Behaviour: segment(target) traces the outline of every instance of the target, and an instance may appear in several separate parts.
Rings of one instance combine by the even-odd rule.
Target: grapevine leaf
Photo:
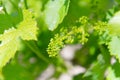
[[[16,54],[14,58],[11,62],[11,63],[6,66],[2,69],[2,75],[4,75],[5,80],[24,80],[22,79],[27,80],[35,80],[36,79],[36,75],[37,76],[45,70],[48,65],[48,64],[43,61],[40,61],[39,63],[39,59],[36,55],[32,54],[33,52],[28,53],[29,51],[28,49],[24,51],[21,52],[23,53],[20,53]],[[29,59],[33,58],[32,59],[34,58],[36,61],[37,62],[33,62],[32,65],[30,61],[29,63]],[[21,61],[17,60],[20,58],[20,54],[21,55],[24,57],[19,60]],[[23,64],[26,65],[26,66],[23,66]],[[28,64],[30,66],[27,66]],[[24,74],[26,75],[21,75]],[[31,76],[33,77],[28,77]],[[12,75],[11,73],[12,71]],[[17,76],[16,74],[17,72]]]
[[[3,33],[5,29],[9,29],[12,25],[12,23],[13,22],[9,21],[8,15],[4,14],[0,14],[0,34]],[[6,25],[6,23],[7,23],[7,24]]]
[[[10,29],[6,31],[5,32],[4,34],[0,35],[0,39],[2,42],[0,46],[0,67],[1,69],[4,65],[5,66],[6,63],[13,57],[14,57],[16,51],[17,51],[19,43],[18,40],[17,36],[18,37],[16,33],[17,33],[16,29],[12,28],[14,29]]]
[[[23,15],[24,13],[23,20],[18,26],[18,30],[22,39],[25,40],[37,40],[37,37],[36,36],[38,28],[36,27],[37,25],[36,21],[31,17],[33,17],[31,12],[30,12],[26,10],[24,10]]]
[[[120,78],[117,78],[115,75],[115,74],[114,70],[110,67],[109,66],[108,71],[109,75],[108,73],[107,78],[106,80],[120,80]]]
[[[62,21],[66,15],[68,11],[70,0],[50,0],[46,5],[44,13],[45,15],[45,23],[49,29],[50,30],[54,30]]]
[[[31,12],[30,12],[26,10],[24,10],[23,13],[23,21],[19,24],[17,29],[13,28],[9,28],[11,29],[5,31],[4,33],[0,35],[0,42],[1,40],[0,49],[0,68],[1,70],[3,66],[5,66],[8,61],[12,58],[13,58],[16,52],[19,48],[20,44],[19,41],[19,37],[21,37],[21,39],[26,40],[34,40],[38,39],[36,37],[38,27],[37,29],[36,24],[36,23],[34,19],[32,19],[32,17]]]
[[[42,4],[42,0],[28,0],[27,2],[30,9],[34,10],[35,12],[35,16],[38,17],[41,15]]]
[[[98,60],[92,64],[92,65],[87,71],[84,75],[84,79],[86,77],[90,77],[90,80],[103,80],[104,78],[104,73],[107,65],[104,59],[103,55],[99,54],[101,55],[98,55]]]
[[[119,68],[120,70],[120,65],[118,61],[117,62],[112,65],[113,66],[108,67],[107,73],[108,73],[106,77],[106,80],[120,80],[120,73],[118,72],[120,72]]]
[[[111,18],[110,22],[109,20],[109,25],[110,25],[108,29],[109,29],[110,33],[110,34],[118,36],[120,36],[120,11],[116,13],[113,18]]]
[[[119,59],[120,62],[120,40],[117,36],[113,36],[115,37],[112,37],[112,39],[109,43],[108,47],[111,55],[115,56],[118,60]]]

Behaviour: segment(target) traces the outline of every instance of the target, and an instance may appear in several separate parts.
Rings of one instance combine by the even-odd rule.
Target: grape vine
[[[58,80],[67,80],[66,77],[72,80],[120,80],[120,0],[0,0],[0,80]]]

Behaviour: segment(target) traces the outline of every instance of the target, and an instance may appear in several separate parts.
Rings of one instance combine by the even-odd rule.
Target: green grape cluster
[[[56,56],[56,52],[57,54],[60,50],[60,47],[61,49],[64,45],[63,41],[64,39],[64,37],[62,37],[58,34],[57,33],[53,39],[52,37],[48,46],[47,51],[50,57],[52,56]]]
[[[99,34],[100,35],[105,32],[106,32],[108,27],[108,23],[106,22],[105,22],[100,21],[96,22],[94,26],[94,30],[98,32]]]
[[[80,27],[74,26],[73,27],[68,29],[69,28],[64,28],[60,29],[60,32],[54,36],[55,37],[51,39],[47,49],[47,51],[50,57],[54,57],[60,52],[61,48],[62,48],[66,45],[64,44],[71,44],[76,42],[76,40],[78,44],[79,43],[83,44],[88,41],[88,38],[87,38],[89,35],[85,27],[85,23],[86,25],[87,23],[88,18],[86,17],[81,17],[79,20],[79,22],[83,25],[78,26]]]
[[[108,45],[109,41],[110,43],[111,37],[109,34],[108,26],[109,28],[109,26],[107,22],[98,21],[96,24],[95,22],[94,29],[98,34],[99,36],[99,42],[100,44],[104,44]]]
[[[88,17],[84,16],[83,15],[80,19],[79,17],[79,22],[82,24],[87,24],[88,22]]]

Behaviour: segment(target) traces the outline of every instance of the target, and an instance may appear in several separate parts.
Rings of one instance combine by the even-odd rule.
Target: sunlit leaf
[[[0,67],[1,69],[4,65],[5,67],[5,65],[10,59],[14,57],[15,53],[18,49],[19,42],[18,41],[18,37],[16,33],[17,33],[16,29],[12,29],[5,31],[6,32],[2,35],[0,35],[0,39],[2,42],[0,45]]]
[[[108,73],[110,74],[107,75],[107,79],[105,80],[120,80],[120,78],[116,78],[115,74],[114,73],[114,72],[111,67],[108,68]]]
[[[36,36],[38,28],[36,27],[37,25],[36,21],[34,21],[36,20],[32,18],[33,16],[34,15],[30,12],[26,10],[24,10],[23,15],[24,13],[23,20],[18,26],[18,30],[22,39],[25,40],[37,40],[37,37]]]
[[[119,71],[120,73],[119,67],[120,69],[120,65],[119,62],[117,62],[112,65],[113,66],[108,67],[106,76],[106,80],[120,80],[120,75]]]
[[[63,20],[68,11],[70,0],[49,0],[47,4],[46,5],[44,13],[45,17],[44,15],[45,19],[44,18],[45,22],[45,23],[49,29],[50,30],[54,30]]]
[[[1,40],[0,49],[0,69],[7,64],[9,60],[14,57],[14,56],[16,52],[19,48],[20,44],[19,42],[19,38],[22,38],[24,40],[36,40],[37,38],[36,39],[37,30],[36,23],[34,19],[32,19],[32,15],[31,12],[30,12],[26,10],[24,10],[23,13],[24,17],[23,15],[23,21],[19,24],[17,29],[13,28],[9,29],[10,30],[5,30],[5,31],[4,33],[0,35],[0,42]]]
[[[112,39],[109,43],[108,47],[111,55],[115,56],[118,60],[119,59],[120,62],[120,40],[117,36],[113,36],[115,37],[112,37]]]
[[[118,12],[113,16],[114,17],[110,19],[109,24],[110,25],[108,29],[109,29],[110,33],[110,34],[118,36],[120,36],[120,11]]]
[[[104,79],[104,75],[107,63],[106,65],[105,62],[105,61],[102,55],[99,55],[98,57],[98,61],[97,61],[94,63],[92,65],[86,72],[84,75],[84,77],[90,77],[90,80],[103,80]]]

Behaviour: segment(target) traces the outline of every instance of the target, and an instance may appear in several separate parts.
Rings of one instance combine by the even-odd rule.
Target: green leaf
[[[0,70],[0,80],[4,80],[4,78]]]
[[[102,55],[100,55],[98,56],[99,60],[100,61],[97,61],[94,63],[92,65],[87,71],[84,75],[84,77],[89,77],[90,75],[90,79],[93,80],[103,80],[104,78],[104,74],[106,66]]]
[[[49,1],[46,5],[44,13],[45,17],[44,15],[45,19],[44,17],[45,23],[49,29],[49,30],[53,30],[52,31],[56,28],[57,28],[58,25],[62,22],[68,11],[70,0],[49,0]]]
[[[38,28],[36,27],[37,25],[36,21],[34,21],[36,20],[32,18],[33,16],[34,15],[30,12],[26,10],[25,9],[23,13],[24,17],[23,15],[23,20],[18,26],[18,32],[19,32],[22,39],[25,40],[37,40],[37,37],[36,36]]]
[[[108,67],[107,72],[108,74],[106,76],[106,80],[120,80],[120,65],[118,61],[117,62],[112,65],[113,66]]]
[[[12,25],[12,23],[9,19],[8,15],[4,14],[0,14],[0,34],[4,32],[5,29],[9,29]]]
[[[113,17],[113,18],[110,19],[109,24],[110,26],[108,28],[110,32],[110,34],[118,36],[120,36],[120,11],[116,13]]]
[[[0,49],[0,68],[1,70],[3,66],[5,66],[8,61],[12,58],[13,58],[16,52],[19,48],[20,44],[19,41],[19,37],[20,37],[24,40],[34,40],[38,39],[36,37],[38,27],[37,29],[36,24],[36,23],[34,19],[32,19],[32,17],[31,12],[30,12],[26,10],[24,10],[23,13],[23,17],[24,17],[22,22],[19,24],[17,29],[13,28],[10,29],[5,31],[4,33],[0,35],[0,42],[1,40]]]
[[[45,0],[28,0],[27,3],[28,7],[34,11],[35,12],[35,16],[38,17],[42,14],[41,13],[43,3],[41,3]]]
[[[10,59],[14,57],[15,53],[18,49],[18,45],[19,45],[17,33],[16,29],[12,28],[14,29],[10,29],[6,31],[5,32],[4,34],[0,35],[0,39],[2,42],[0,46],[0,67],[1,69],[4,65],[5,67],[5,65]]]
[[[110,67],[109,66],[108,71],[109,75],[108,73],[107,78],[106,80],[120,80],[120,78],[117,78],[115,75],[115,74],[114,70]]]
[[[115,56],[119,61],[120,63],[120,40],[117,36],[113,36],[115,37],[112,37],[112,39],[109,43],[108,47],[111,55]]]
[[[33,54],[27,46],[24,52],[24,50],[20,51],[20,53],[16,54],[14,59],[6,66],[2,69],[2,75],[4,75],[4,80],[35,80],[37,76],[45,70],[48,65],[48,64],[41,60],[40,62],[40,60],[37,56]],[[30,59],[34,59],[36,61],[31,62],[30,63]],[[22,54],[22,59],[21,57]]]

